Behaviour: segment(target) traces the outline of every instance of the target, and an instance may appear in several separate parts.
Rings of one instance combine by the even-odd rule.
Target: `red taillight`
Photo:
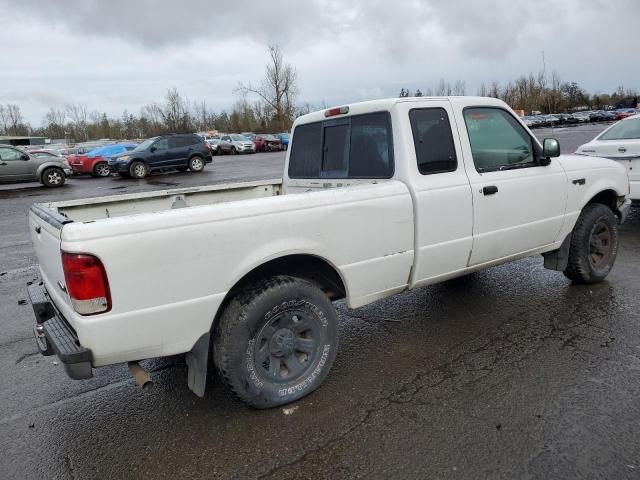
[[[82,315],[88,315],[106,312],[111,309],[111,303],[110,292],[106,272],[102,263],[97,257],[91,255],[62,252],[62,261],[67,291],[71,299],[75,311]]]
[[[207,143],[206,142],[204,143],[205,149],[210,150],[211,150],[211,146]]]
[[[339,107],[330,109],[325,111],[325,117],[330,117],[343,114],[347,114],[349,111],[349,107],[347,106],[342,106],[344,107]]]

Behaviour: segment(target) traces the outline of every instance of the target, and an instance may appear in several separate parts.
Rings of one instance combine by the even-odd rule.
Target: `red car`
[[[615,119],[617,120],[621,120],[633,115],[635,115],[639,112],[633,109],[629,109],[625,110],[616,112],[616,116]]]
[[[96,177],[107,177],[111,174],[111,170],[108,164],[109,159],[117,156],[132,150],[138,145],[134,143],[121,143],[102,146],[94,149],[86,153],[68,157],[68,160],[74,173],[87,174]]]
[[[276,137],[272,135],[268,134],[257,134],[259,135],[254,135],[251,139],[255,145],[257,152],[274,151],[278,151],[282,150],[282,144],[280,140]]]

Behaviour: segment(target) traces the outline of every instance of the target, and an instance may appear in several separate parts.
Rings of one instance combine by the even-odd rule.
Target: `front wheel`
[[[134,161],[129,168],[129,173],[132,178],[139,179],[146,177],[148,173],[148,169],[146,165],[142,162],[138,161]]]
[[[59,187],[65,184],[65,174],[63,170],[59,168],[53,167],[49,167],[43,171],[41,179],[42,183],[47,187]]]
[[[567,267],[563,273],[574,282],[588,284],[602,281],[609,273],[614,265],[618,249],[618,219],[608,206],[600,204],[589,204],[583,210],[572,233]]]
[[[274,276],[251,285],[231,300],[222,315],[214,341],[214,362],[225,384],[245,403],[256,408],[269,408],[285,404],[299,399],[314,391],[322,382],[328,373],[335,359],[338,343],[336,312],[327,296],[317,287],[308,281],[288,276]]]
[[[231,150],[230,151],[231,155],[237,155],[238,152],[237,151],[235,147],[231,147]]]
[[[204,169],[204,161],[201,157],[197,156],[193,156],[189,161],[189,169],[193,172],[202,172]]]

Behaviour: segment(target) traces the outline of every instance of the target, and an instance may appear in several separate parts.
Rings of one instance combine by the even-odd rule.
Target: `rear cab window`
[[[290,178],[299,179],[323,179],[391,178],[394,172],[393,145],[390,112],[376,112],[295,126],[292,148],[290,155],[288,173]]]

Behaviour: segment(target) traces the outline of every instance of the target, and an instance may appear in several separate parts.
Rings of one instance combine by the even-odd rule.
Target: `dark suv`
[[[152,171],[156,170],[176,169],[180,171],[190,170],[194,172],[202,172],[206,163],[212,162],[212,153],[210,147],[203,138],[195,134],[171,134],[147,139],[131,151],[109,160],[110,169],[124,177],[141,178],[146,176]]]

